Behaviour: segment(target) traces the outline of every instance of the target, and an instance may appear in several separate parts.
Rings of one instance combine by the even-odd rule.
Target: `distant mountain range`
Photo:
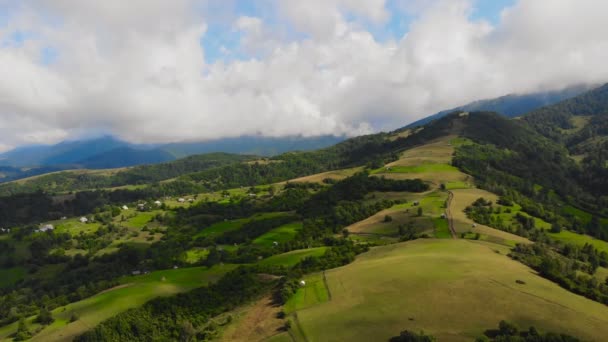
[[[107,135],[96,139],[72,141],[65,141],[55,145],[37,145],[20,147],[0,155],[0,182],[18,179],[60,170],[73,169],[99,169],[125,167],[146,164],[165,162],[197,154],[217,152],[266,156],[276,155],[286,152],[299,150],[303,151],[317,149],[333,145],[345,139],[345,137],[333,136],[303,137],[298,136],[286,137],[272,137],[250,136],[212,140],[200,142],[176,143],[161,145],[154,145],[132,144]]]
[[[596,85],[576,85],[561,90],[523,94],[511,94],[497,98],[477,101],[451,109],[442,111],[407,125],[405,128],[409,128],[421,126],[455,111],[464,111],[468,112],[479,111],[489,111],[498,113],[508,117],[517,117],[539,108],[557,103],[566,99],[572,98],[598,86]]]
[[[4,182],[60,170],[73,169],[99,169],[124,167],[165,162],[197,154],[220,152],[264,156],[272,156],[291,151],[303,151],[314,150],[334,145],[346,139],[345,137],[328,136],[308,137],[293,136],[287,137],[246,136],[196,142],[160,144],[152,145],[132,144],[107,135],[96,139],[61,142],[55,145],[37,145],[20,147],[0,155],[0,182]],[[493,111],[508,117],[516,117],[538,109],[579,95],[591,89],[590,85],[580,85],[566,88],[562,90],[519,95],[514,94],[492,99],[478,101],[440,112],[410,124],[404,128],[421,126],[455,111]]]

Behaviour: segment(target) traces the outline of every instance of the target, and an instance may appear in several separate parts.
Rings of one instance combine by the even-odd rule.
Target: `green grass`
[[[284,310],[287,314],[313,306],[317,304],[325,302],[329,300],[329,292],[324,282],[322,273],[316,273],[318,274],[307,275],[302,278],[306,284],[297,290],[295,294],[285,303]]]
[[[272,256],[259,262],[262,265],[281,266],[290,267],[294,266],[303,259],[307,257],[319,257],[323,255],[329,247],[315,247],[317,248],[312,248],[292,251],[285,253]]]
[[[448,220],[443,218],[437,218],[433,220],[433,221],[435,229],[435,237],[443,239],[450,238],[452,237],[449,228]]]
[[[451,181],[445,183],[446,189],[446,190],[465,189],[472,187],[467,183],[463,181]]]
[[[185,252],[185,261],[188,263],[193,264],[205,259],[209,253],[209,250],[204,248],[193,248]]]
[[[372,171],[371,174],[384,173],[415,173],[438,172],[458,172],[459,170],[455,167],[451,165],[447,164],[435,163],[427,163],[413,166],[391,166],[388,170],[384,167]]]
[[[201,237],[204,237],[222,234],[222,233],[226,232],[240,229],[243,225],[251,221],[255,221],[284,216],[288,215],[288,213],[282,212],[271,212],[269,213],[264,213],[256,214],[248,218],[238,219],[225,221],[216,223],[210,226],[203,229],[195,235],[194,234],[194,239]]]
[[[294,222],[279,227],[272,230],[264,234],[253,240],[253,244],[255,244],[269,247],[274,245],[274,242],[281,243],[290,241],[294,239],[297,233],[302,227],[302,222]]]
[[[0,269],[0,288],[2,288],[14,285],[18,281],[22,279],[26,276],[26,269],[22,267],[14,267],[12,268]]]
[[[460,147],[460,146],[473,144],[473,141],[470,140],[466,138],[460,137],[458,137],[450,140],[450,144],[455,147]]]
[[[136,216],[126,219],[126,222],[120,223],[124,226],[130,228],[140,229],[147,225],[156,215],[163,211],[157,210],[156,211],[144,212],[136,212]]]
[[[78,220],[81,218],[70,218],[70,219],[48,222],[55,226],[56,231],[61,233],[65,232],[69,233],[73,236],[78,235],[82,232],[85,233],[89,233],[97,231],[101,226],[101,224],[97,222],[82,223]]]
[[[120,279],[122,285],[89,298],[53,310],[53,315],[56,321],[34,337],[32,341],[70,340],[74,337],[90,329],[105,320],[131,308],[137,307],[156,297],[173,295],[200,287],[217,280],[227,272],[234,269],[236,265],[227,265],[217,266],[210,269],[199,267],[157,271],[146,275],[124,277]],[[0,329],[0,340],[15,331],[16,323]],[[80,316],[78,321],[69,324],[69,319],[74,312]]]
[[[296,310],[299,326],[309,341],[335,340],[340,341],[385,341],[403,330],[424,331],[437,337],[438,341],[472,341],[487,329],[495,328],[500,320],[509,320],[523,328],[533,326],[542,331],[552,331],[570,334],[585,340],[603,341],[608,334],[608,307],[572,293],[537,275],[528,267],[492,249],[489,243],[447,239],[420,239],[415,241],[374,248],[346,266],[326,271],[331,300],[302,310]],[[525,284],[517,284],[515,280],[523,280]]]
[[[548,235],[554,239],[564,243],[569,243],[574,244],[579,246],[583,246],[588,243],[601,252],[602,251],[608,253],[608,242],[601,240],[596,239],[590,236],[576,233],[569,231],[563,230],[559,233],[548,233]]]

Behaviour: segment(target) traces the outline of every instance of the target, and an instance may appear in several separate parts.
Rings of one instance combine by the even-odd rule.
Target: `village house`
[[[124,210],[128,210],[129,208],[125,205],[123,205],[122,208]]]
[[[78,220],[82,223],[88,223],[89,219],[88,221],[88,218],[84,217],[82,217]]]

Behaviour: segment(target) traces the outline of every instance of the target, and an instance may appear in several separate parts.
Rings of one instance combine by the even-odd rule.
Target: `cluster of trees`
[[[326,238],[325,244],[332,246],[321,257],[309,257],[305,258],[288,271],[281,280],[279,289],[276,293],[275,298],[278,302],[284,304],[297,290],[300,286],[299,281],[302,275],[338,267],[351,263],[355,259],[356,255],[363,253],[369,250],[368,245],[356,244],[349,240],[330,238]]]
[[[499,322],[498,329],[491,329],[486,331],[485,335],[476,339],[476,342],[579,342],[579,339],[569,335],[550,332],[544,333],[539,332],[535,327],[530,327],[528,330],[520,331],[517,326],[504,320]]]
[[[171,297],[155,299],[136,309],[129,310],[103,322],[94,329],[76,338],[76,342],[95,341],[123,341],[180,340],[184,341],[199,340],[207,340],[217,335],[217,330],[210,324],[210,319],[222,313],[226,312],[259,296],[270,289],[275,283],[262,280],[254,269],[242,267],[227,274],[215,284],[193,290],[190,292]]]
[[[130,185],[150,184],[177,177],[188,173],[199,172],[203,170],[256,159],[258,157],[223,153],[211,153],[200,155],[192,156],[170,162],[158,164],[137,166],[129,169],[110,174],[88,173],[65,171],[40,176],[26,181],[9,183],[0,185],[0,196],[8,196],[19,193],[29,193],[42,190],[50,192],[62,192],[97,189]]]
[[[536,243],[532,245],[517,244],[509,256],[522,262],[538,271],[540,275],[559,284],[561,286],[570,291],[584,296],[588,298],[608,305],[608,278],[604,281],[599,280],[593,275],[599,265],[608,266],[608,254],[604,252],[600,253],[589,245],[579,249],[574,246],[568,245],[560,249],[553,248],[541,243]]]
[[[399,335],[389,338],[389,342],[432,342],[436,341],[435,337],[426,334],[422,331],[418,333],[407,330],[403,330]]]

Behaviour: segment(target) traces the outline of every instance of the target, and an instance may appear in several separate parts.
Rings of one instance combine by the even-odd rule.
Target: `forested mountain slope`
[[[448,110],[442,111],[417,121],[406,126],[408,128],[423,126],[431,121],[445,116],[455,111],[464,111],[468,112],[477,111],[485,111],[496,112],[507,117],[518,117],[536,109],[556,103],[565,99],[571,98],[591,89],[593,87],[586,85],[579,85],[565,88],[561,90],[523,94],[512,94],[492,99],[482,100],[477,101]]]

